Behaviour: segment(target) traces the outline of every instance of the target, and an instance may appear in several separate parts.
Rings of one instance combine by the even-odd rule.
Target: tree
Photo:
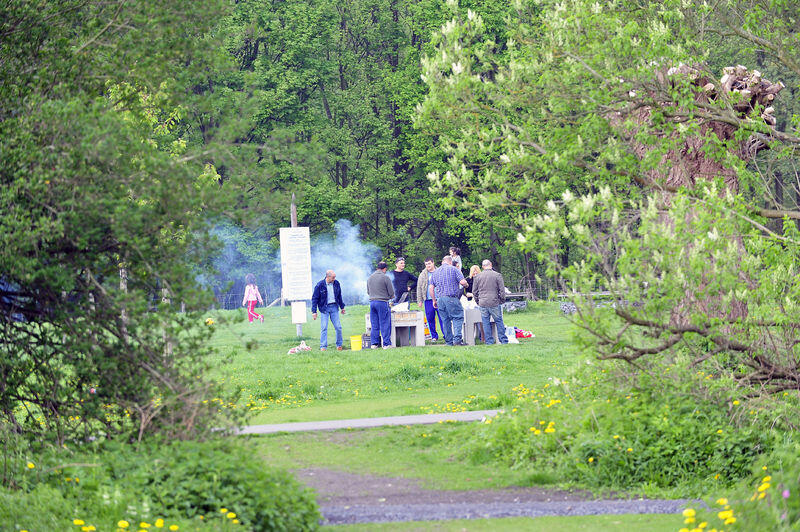
[[[431,89],[418,117],[424,124],[447,124],[441,140],[450,157],[450,168],[430,175],[434,188],[489,211],[514,208],[522,248],[541,251],[551,274],[561,276],[563,290],[577,290],[578,324],[585,330],[584,343],[606,357],[635,361],[643,356],[689,350],[698,364],[712,357],[719,370],[732,373],[750,385],[766,382],[771,391],[797,387],[795,310],[782,302],[796,290],[791,284],[771,284],[785,272],[797,271],[791,255],[796,239],[792,226],[772,232],[764,218],[800,217],[792,205],[774,202],[774,176],[766,175],[765,156],[791,165],[798,142],[796,119],[788,118],[777,97],[774,110],[767,108],[767,96],[778,94],[778,80],[796,80],[797,49],[793,11],[776,2],[701,4],[689,2],[599,4],[579,0],[563,3],[516,3],[505,44],[486,38],[482,19],[473,12],[446,25],[425,63],[425,79]],[[754,45],[769,58],[771,83],[762,90],[761,97],[725,86],[740,67],[723,76],[722,66],[735,65]],[[601,310],[581,295],[600,290],[611,294],[613,308]],[[748,83],[759,85],[761,76],[741,70]],[[768,156],[743,147],[771,148]],[[730,305],[743,305],[744,311],[731,316]],[[727,185],[714,181],[725,176]]]
[[[205,223],[217,212],[220,197],[214,173],[176,131],[185,108],[179,103],[205,63],[199,58],[209,50],[205,36],[223,11],[222,2],[80,2],[7,2],[0,10],[0,160],[0,247],[0,416],[16,430],[46,441],[63,441],[92,434],[141,436],[154,430],[185,437],[203,431],[214,408],[202,401],[216,392],[213,385],[197,377],[209,330],[194,311],[178,315],[168,302],[184,302],[190,310],[202,310],[209,300],[196,288],[194,264],[201,263],[210,246]]]

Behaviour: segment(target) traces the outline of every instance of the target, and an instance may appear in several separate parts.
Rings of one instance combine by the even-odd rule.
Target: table
[[[391,344],[396,347],[403,346],[425,346],[424,321],[424,313],[421,311],[402,311],[400,312],[391,312]],[[371,323],[369,313],[365,313],[365,320],[366,330],[368,334],[371,332]]]
[[[471,309],[464,309],[464,322],[462,340],[468,345],[475,345],[476,341],[476,337],[480,336],[478,326],[482,325],[482,321],[479,308],[473,308]],[[490,317],[490,321],[494,336],[495,341],[499,341],[499,337],[497,333],[497,326],[493,318]]]

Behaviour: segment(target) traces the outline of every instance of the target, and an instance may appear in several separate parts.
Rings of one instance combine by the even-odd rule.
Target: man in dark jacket
[[[473,295],[480,311],[485,337],[486,346],[494,343],[494,339],[491,324],[493,318],[497,326],[498,339],[501,344],[508,344],[508,339],[503,321],[501,305],[505,302],[505,287],[502,275],[494,270],[490,260],[482,260],[483,271],[475,276],[473,284]]]
[[[315,286],[312,297],[312,317],[315,321],[317,317],[317,308],[322,313],[321,322],[321,333],[320,348],[323,352],[327,349],[328,341],[327,334],[328,322],[329,318],[336,331],[336,342],[337,350],[343,350],[343,338],[341,322],[338,313],[341,308],[341,314],[345,314],[345,306],[342,299],[340,283],[335,279],[337,274],[332,270],[327,270],[325,278]]]

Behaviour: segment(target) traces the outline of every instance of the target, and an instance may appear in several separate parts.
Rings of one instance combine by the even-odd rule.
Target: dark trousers
[[[436,328],[435,319],[438,314],[440,329],[444,331],[442,319],[441,316],[436,309],[434,309],[432,300],[429,299],[424,301],[424,307],[426,318],[431,336],[432,340],[438,340],[438,335],[436,331]]]
[[[390,308],[388,302],[384,301],[370,301],[371,346],[381,346],[381,338],[382,336],[384,346],[391,345],[391,321]]]

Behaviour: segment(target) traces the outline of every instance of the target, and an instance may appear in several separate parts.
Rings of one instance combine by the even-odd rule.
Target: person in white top
[[[263,316],[254,311],[257,303],[264,304],[258,288],[255,282],[255,277],[252,273],[248,273],[245,278],[247,284],[246,286],[242,305],[247,307],[248,317],[249,322],[251,323],[255,320],[258,320],[263,323]]]

